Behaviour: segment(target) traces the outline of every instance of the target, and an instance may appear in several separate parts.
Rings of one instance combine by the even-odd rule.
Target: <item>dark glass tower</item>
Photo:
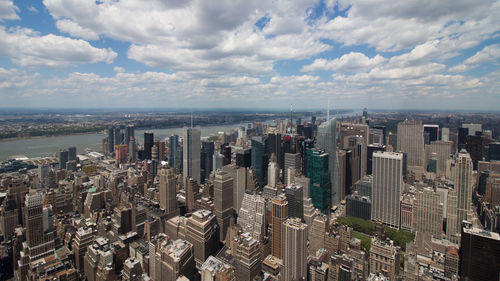
[[[307,175],[310,180],[310,196],[312,200],[313,205],[318,209],[324,213],[328,213],[331,206],[331,187],[329,167],[329,155],[325,151],[325,150],[314,148],[308,150],[308,164]]]
[[[200,168],[201,176],[201,183],[205,182],[205,179],[209,178],[210,173],[213,171],[213,157],[215,149],[215,147],[214,142],[210,141],[202,141],[200,161],[201,169]]]
[[[144,133],[144,153],[143,155],[144,159],[151,160],[152,158],[152,147],[154,143],[154,137],[153,132],[147,131],[145,132]]]
[[[252,167],[255,173],[255,177],[259,186],[260,190],[262,190],[264,185],[267,183],[267,169],[269,161],[269,151],[268,138],[264,136],[258,136],[251,139],[252,151]]]

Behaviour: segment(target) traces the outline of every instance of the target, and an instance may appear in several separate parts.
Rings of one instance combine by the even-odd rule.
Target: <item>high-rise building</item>
[[[449,141],[434,141],[427,145],[426,146],[426,161],[428,162],[433,153],[436,153],[438,175],[446,175],[447,165],[447,161],[449,160],[452,153],[453,146],[453,142]]]
[[[252,151],[251,150],[252,167],[255,172],[255,177],[259,187],[261,191],[267,180],[267,170],[269,159],[269,152],[268,141],[267,137],[258,136],[251,139]]]
[[[160,207],[165,210],[168,218],[170,218],[179,214],[179,210],[177,206],[176,191],[177,182],[176,178],[175,173],[172,168],[163,168],[160,170],[159,179],[160,183],[159,185]]]
[[[68,160],[71,161],[76,161],[77,159],[77,150],[75,146],[72,146],[68,148]]]
[[[474,227],[469,223],[464,223],[461,232],[460,263],[459,270],[460,280],[480,281],[498,281],[500,274],[500,237],[498,233],[490,232]]]
[[[260,242],[256,240],[248,233],[243,233],[235,237],[233,242],[234,246],[233,256],[235,257],[236,261],[236,280],[250,281],[254,280],[255,277],[260,275],[262,260],[261,262]]]
[[[147,131],[145,132],[144,133],[144,147],[143,158],[147,160],[151,160],[152,158],[152,148],[154,144],[154,137],[153,132]]]
[[[309,195],[312,200],[313,205],[318,209],[324,213],[328,213],[332,205],[331,188],[331,171],[329,168],[330,161],[329,160],[330,155],[321,149],[315,148],[308,150],[308,177],[310,181]]]
[[[167,237],[157,242],[156,245],[150,244],[150,247],[155,249],[150,249],[150,253],[154,251],[154,255],[149,257],[150,261],[150,265],[154,266],[154,275],[150,274],[150,278],[155,281],[166,280],[177,280],[178,277],[183,276],[190,278],[194,278],[195,272],[195,265],[193,253],[194,252],[193,245],[188,241],[181,239],[170,241],[170,238]]]
[[[237,220],[238,225],[242,227],[243,232],[248,232],[256,241],[262,242],[264,238],[266,227],[266,202],[264,198],[260,195],[255,195],[246,193],[243,198],[239,212]]]
[[[300,153],[285,153],[284,156],[284,171],[283,169],[284,177],[284,184],[288,185],[292,183],[290,181],[289,183],[288,173],[288,169],[293,169],[296,171],[301,171],[301,164]]]
[[[376,274],[377,273],[382,273],[388,279],[386,280],[395,281],[399,274],[400,264],[400,248],[394,245],[394,242],[391,240],[382,240],[378,238],[374,238],[371,240],[370,259],[369,257],[370,269],[370,273]]]
[[[458,137],[457,147],[459,151],[462,149],[464,149],[467,141],[467,137],[469,134],[469,130],[470,129],[466,128],[461,127],[463,128],[458,128],[458,134],[457,139]]]
[[[335,205],[341,201],[339,189],[338,178],[338,169],[337,146],[337,128],[336,119],[334,118],[323,123],[318,127],[317,138],[317,147],[322,148],[328,155],[328,161],[329,179],[331,187],[329,193],[331,197],[330,202],[331,205]],[[309,169],[309,163],[308,165],[308,171]],[[308,173],[309,176],[309,170]]]
[[[66,169],[66,164],[69,160],[69,154],[68,150],[63,150],[59,151],[59,169]]]
[[[236,165],[240,167],[247,167],[247,168],[251,167],[251,149],[245,149],[237,151],[236,156]]]
[[[441,136],[441,140],[444,141],[450,141],[450,130],[451,129],[443,127],[445,128],[442,128]]]
[[[309,245],[308,252],[313,255],[320,249],[325,247],[325,237],[329,229],[329,220],[328,216],[324,215],[317,215],[313,220],[310,226],[309,237]]]
[[[368,125],[364,124],[341,123],[340,127],[339,140],[340,149],[353,149],[354,144],[359,145],[359,150],[356,155],[360,162],[360,166],[358,167],[359,173],[359,177],[363,176],[366,172],[367,167],[366,166],[367,151],[367,147],[369,143],[369,137],[370,131]],[[341,200],[344,198],[340,198]]]
[[[74,255],[75,263],[75,268],[80,272],[84,272],[84,257],[87,250],[88,246],[92,244],[97,233],[93,228],[89,227],[81,227],[75,232],[75,237],[72,243],[72,250]]]
[[[385,151],[385,147],[384,145],[376,144],[369,144],[367,148],[367,155],[366,162],[367,160],[366,168],[367,166],[366,173],[366,174],[370,175],[372,174],[373,160],[373,153],[376,151]]]
[[[283,224],[283,266],[284,264],[282,275],[285,281],[305,280],[307,276],[307,225],[303,223],[299,218],[288,218]]]
[[[424,138],[422,122],[419,120],[406,120],[398,124],[397,141],[397,151],[403,151],[407,153],[407,165],[410,166],[424,167]]]
[[[424,138],[425,144],[430,144],[431,142],[439,140],[439,125],[431,124],[424,124]]]
[[[271,187],[276,187],[279,181],[279,166],[278,164],[272,156],[271,159],[268,165],[268,170],[267,185]]]
[[[114,151],[114,144],[115,146],[114,139],[114,129],[115,128],[111,127],[109,129],[108,127],[107,133],[108,145],[107,150],[109,154],[112,154]]]
[[[220,238],[219,236],[221,242],[225,241],[227,231],[230,225],[231,218],[233,217],[233,180],[229,174],[223,171],[216,172],[214,183],[214,197],[215,213],[219,227],[220,231]]]
[[[473,180],[473,165],[472,160],[469,154],[462,150],[458,155],[455,162],[454,179],[454,189],[457,194],[458,205],[457,203],[457,231],[461,228],[462,221],[468,220],[472,211],[471,206],[472,202]]]
[[[482,124],[474,124],[470,123],[468,124],[462,124],[462,128],[464,128],[468,129],[468,134],[469,136],[473,136],[476,135],[476,132],[482,132]]]
[[[399,228],[400,218],[400,200],[403,183],[403,156],[401,153],[387,152],[375,152],[373,155],[373,171],[372,194],[372,199],[371,216],[372,220],[380,219],[384,223],[393,227]]]
[[[179,166],[178,163],[176,161],[178,152],[179,142],[179,136],[177,135],[171,135],[169,138],[169,154],[169,166],[170,166],[175,169],[178,173],[178,169],[175,168]]]
[[[288,203],[288,211],[289,217],[296,217],[302,219],[304,218],[303,203],[303,187],[299,185],[295,184],[292,184],[285,187],[284,193],[286,197],[286,199]]]
[[[128,125],[125,130],[125,134],[124,141],[125,144],[129,144],[132,137],[133,138],[135,139],[135,129],[134,125]]]
[[[247,182],[251,179],[252,175],[250,174],[249,169],[232,164],[221,167],[222,170],[230,175],[233,180],[233,192],[232,190],[233,198],[233,202],[232,200],[233,208],[238,213],[242,203],[243,197],[246,191]]]
[[[201,173],[200,172],[200,143],[201,133],[200,129],[196,128],[184,128],[183,141],[183,178],[192,178],[201,184],[200,177]]]
[[[282,259],[283,257],[282,247],[283,223],[288,217],[288,202],[283,198],[276,198],[271,201],[272,207],[272,241],[271,254],[277,258]]]
[[[438,239],[441,235],[443,227],[443,204],[441,201],[440,195],[433,190],[429,188],[424,188],[416,193],[416,199],[414,202],[414,217],[413,221],[414,225],[413,229],[418,232],[429,233],[433,235]]]
[[[114,127],[114,144],[115,146],[118,145],[122,144],[122,135],[120,126],[116,127]]]
[[[194,209],[196,199],[199,192],[199,186],[197,182],[194,179],[190,178],[186,178],[184,185],[185,189],[185,199],[186,211],[191,213]]]
[[[201,163],[200,165],[201,177],[201,181],[205,183],[205,180],[209,178],[210,174],[213,170],[213,156],[215,151],[215,147],[214,142],[210,141],[204,141],[200,144],[202,144],[200,158]]]
[[[209,256],[206,260],[202,265],[200,269],[201,281],[217,281],[221,280],[228,281],[235,281],[235,272],[234,267],[230,264],[224,261],[213,256]]]
[[[215,216],[209,210],[197,210],[188,218],[186,226],[186,240],[190,242],[193,246],[195,259],[197,268],[200,268],[203,263],[210,255],[214,255],[218,248],[217,237],[217,226],[216,228],[217,221]]]

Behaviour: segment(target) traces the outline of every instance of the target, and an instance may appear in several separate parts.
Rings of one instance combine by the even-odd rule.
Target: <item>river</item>
[[[97,151],[102,151],[102,140],[107,134],[99,133],[89,133],[70,135],[39,137],[28,138],[0,141],[0,161],[6,161],[9,156],[18,155],[24,155],[29,158],[38,157],[55,156],[59,150],[66,149],[71,146],[76,146],[78,155],[85,152],[83,151],[87,148]],[[246,126],[246,124],[233,124],[229,125],[221,125],[200,127],[202,137],[214,135],[221,131],[227,132],[240,126]],[[183,128],[156,129],[150,129],[154,134],[155,139],[163,139],[173,134],[182,136]],[[142,144],[145,129],[136,129],[135,136],[138,143]]]

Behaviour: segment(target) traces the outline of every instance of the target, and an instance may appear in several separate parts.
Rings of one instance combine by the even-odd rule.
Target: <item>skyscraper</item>
[[[300,153],[285,153],[284,158],[284,167],[283,171],[284,175],[284,184],[288,185],[292,183],[290,181],[289,183],[288,173],[288,169],[294,169],[294,171],[299,172],[301,171],[301,162]]]
[[[171,135],[169,138],[169,153],[170,151],[169,160],[169,165],[175,169],[176,165],[176,156],[178,152],[179,140],[179,136],[177,135]]]
[[[107,131],[108,144],[108,148],[107,150],[109,154],[112,154],[114,151],[114,129],[113,127],[109,127]]]
[[[255,172],[255,177],[261,191],[266,182],[267,178],[267,170],[269,159],[269,152],[268,141],[267,137],[260,136],[251,138],[252,152],[252,167]]]
[[[284,261],[283,274],[283,280],[287,281],[304,280],[307,278],[307,225],[301,222],[300,218],[288,218],[283,224],[283,257]]]
[[[136,138],[135,137],[135,129],[134,125],[128,125],[126,128],[124,142],[125,144],[129,144],[132,137]]]
[[[151,160],[152,158],[152,149],[154,142],[154,137],[153,132],[147,131],[145,132],[144,133],[144,151],[143,158],[147,160]]]
[[[461,232],[460,263],[459,270],[460,280],[481,281],[497,281],[500,275],[500,238],[499,234],[472,227],[471,223],[464,223]]]
[[[400,220],[400,199],[403,182],[403,156],[401,153],[387,152],[375,152],[373,155],[373,171],[372,196],[371,219],[374,220],[380,219],[384,223],[393,227],[399,228]]]
[[[437,238],[441,236],[443,225],[443,204],[438,193],[433,190],[429,188],[424,188],[416,193],[416,197],[414,209],[414,230],[420,232],[433,234]]]
[[[336,119],[334,118],[323,123],[318,127],[317,138],[317,143],[316,147],[323,148],[328,155],[328,166],[331,189],[330,188],[331,205],[335,205],[341,201],[339,189],[338,178],[338,169],[337,146],[337,126]]]
[[[69,158],[69,154],[68,150],[61,150],[59,153],[59,169],[66,169],[66,163],[68,162]]]
[[[68,160],[71,161],[76,161],[77,155],[77,151],[75,146],[72,146],[68,148]]]
[[[230,221],[233,214],[233,180],[229,174],[225,172],[221,171],[216,173],[214,183],[214,197],[215,213],[220,230],[220,240],[221,242],[225,241],[227,231],[230,225]]]
[[[203,210],[195,211],[188,219],[186,225],[186,240],[190,242],[193,246],[195,259],[197,268],[200,268],[204,261],[211,255],[215,254],[218,244],[216,239],[217,237],[216,217],[208,210]]]
[[[293,184],[292,184],[285,187],[285,191],[284,191],[286,198],[288,202],[288,212],[290,217],[296,217],[302,219],[304,218],[303,203],[303,187],[299,185]]]
[[[276,198],[271,201],[272,207],[272,241],[271,254],[279,259],[283,259],[282,244],[282,237],[283,223],[288,217],[288,202],[283,198]]]
[[[461,150],[458,155],[455,162],[454,179],[454,189],[457,194],[458,205],[457,203],[457,229],[461,229],[462,221],[464,220],[468,220],[471,209],[472,200],[473,182],[473,165],[472,160],[470,156],[465,150]]]
[[[183,178],[192,178],[200,184],[200,175],[201,177],[200,168],[200,143],[201,133],[200,129],[196,128],[184,128],[183,137]]]
[[[318,209],[324,213],[328,213],[332,205],[331,188],[331,175],[329,166],[332,162],[329,159],[330,155],[323,150],[318,148],[308,149],[308,162],[307,176],[310,180],[309,195],[312,200],[313,205]]]
[[[214,142],[210,141],[204,141],[200,144],[202,144],[201,149],[201,153],[200,157],[201,165],[200,170],[201,168],[201,181],[205,183],[205,179],[208,179],[210,174],[213,170],[213,156],[215,148]]]
[[[397,150],[406,152],[408,156],[407,157],[407,165],[410,166],[424,167],[424,138],[422,122],[419,120],[406,120],[398,124],[397,141]]]
[[[118,145],[122,144],[122,135],[120,126],[114,128],[114,144],[115,146]]]
[[[423,125],[424,129],[424,136],[425,144],[429,144],[433,141],[435,141],[439,140],[439,125],[431,124],[425,124]]]
[[[168,218],[170,218],[178,214],[177,202],[176,195],[177,194],[176,189],[176,178],[175,173],[172,168],[166,169],[168,168],[162,168],[159,175],[160,186],[160,207],[165,210]]]

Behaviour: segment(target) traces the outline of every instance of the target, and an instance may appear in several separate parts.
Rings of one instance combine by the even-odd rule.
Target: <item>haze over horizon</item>
[[[225,1],[179,0],[115,1],[58,0],[26,1],[0,0],[0,106],[5,108],[141,108],[218,109],[287,109],[292,103],[297,110],[326,108],[327,100],[331,100],[331,109],[356,108],[438,110],[497,110],[500,102],[498,90],[500,82],[500,1],[384,1],[380,3],[369,1]]]

